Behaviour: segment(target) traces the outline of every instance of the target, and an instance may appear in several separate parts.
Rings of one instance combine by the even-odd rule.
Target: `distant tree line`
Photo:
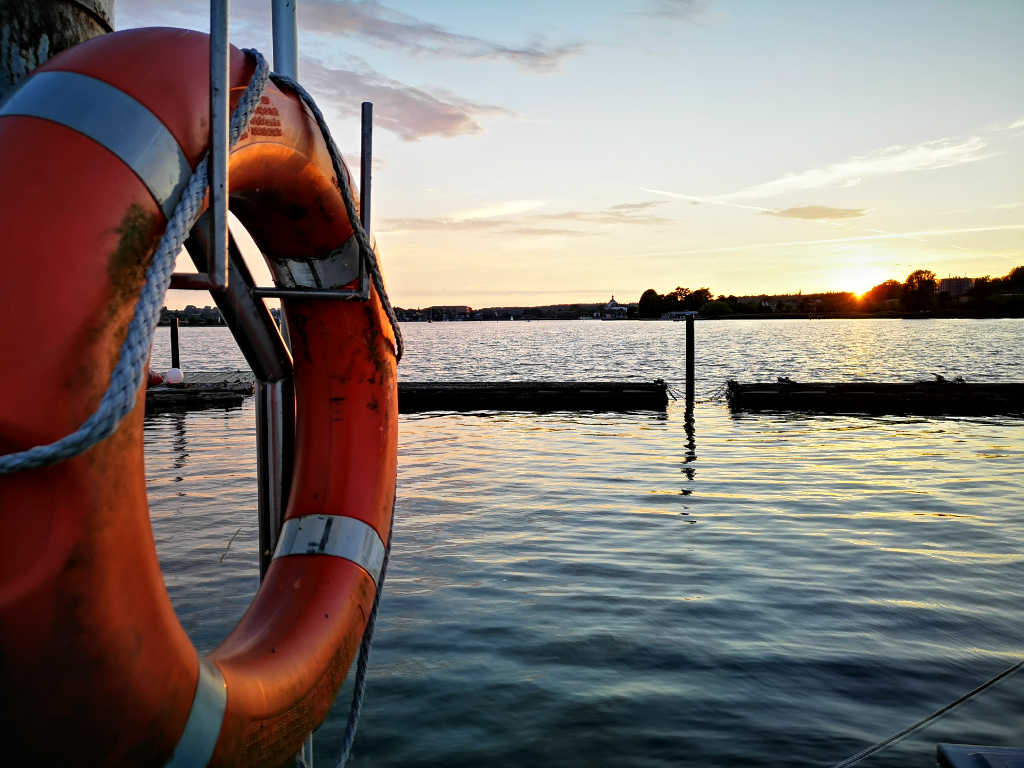
[[[742,296],[730,295],[719,295],[715,298],[707,287],[692,290],[678,285],[675,290],[663,295],[650,288],[641,295],[638,305],[638,316],[642,318],[659,318],[675,312],[695,311],[704,317],[722,317],[732,315],[805,314],[840,314],[857,312],[857,296],[848,292],[835,292],[815,294]]]
[[[396,315],[401,322],[428,322],[474,320],[576,320],[582,318],[591,318],[599,313],[604,304],[600,303],[575,303],[541,306],[526,306],[492,307],[477,309],[467,306],[433,306],[415,309],[395,307]]]
[[[185,309],[171,310],[163,306],[158,325],[169,325],[173,317],[177,317],[181,326],[224,326],[225,322],[218,307],[205,306],[201,308],[189,304]]]
[[[706,286],[693,291],[684,287],[678,286],[672,291],[663,295],[659,294],[653,289],[648,289],[641,295],[638,305],[638,316],[644,318],[655,318],[672,312],[693,311],[699,311],[712,300],[712,292]]]
[[[664,296],[653,289],[645,290],[639,300],[637,315],[642,318],[659,318],[676,311],[697,311],[702,317],[723,317],[731,315],[852,315],[875,314],[916,314],[923,313],[977,316],[1024,316],[1024,266],[1018,266],[1002,277],[953,278],[939,279],[931,270],[919,269],[909,274],[904,282],[890,279],[879,284],[859,297],[853,292],[831,292],[807,294],[745,296],[719,295],[713,299],[709,288],[693,290],[679,286]]]
[[[1024,315],[1024,265],[1016,267],[1003,277],[956,278],[941,280],[930,270],[919,269],[911,273],[902,284],[892,279],[875,286],[860,298],[865,311],[874,312],[897,309],[909,313],[965,313],[975,315]]]

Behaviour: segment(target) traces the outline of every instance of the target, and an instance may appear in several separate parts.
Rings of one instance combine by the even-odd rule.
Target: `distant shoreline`
[[[1021,319],[1024,315],[1017,314],[989,314],[943,313],[934,312],[930,313],[829,313],[825,314],[791,313],[735,313],[727,315],[708,317],[697,315],[695,319],[701,321],[763,320],[832,320],[836,319],[851,320],[886,319],[920,320],[931,319]],[[497,322],[576,321],[599,322],[620,322],[620,320],[601,320],[597,318],[522,317],[512,320],[505,318],[483,319],[421,320],[404,319],[400,322],[421,324],[451,322],[473,322],[488,323]],[[178,319],[181,327],[226,327],[225,323],[204,319],[196,321],[183,317]],[[675,320],[656,318],[626,318],[629,320],[641,322],[682,322]],[[161,319],[157,326],[164,327],[171,325],[169,320]]]
[[[1024,316],[1019,314],[978,314],[933,312],[929,313],[904,313],[889,312],[885,313],[735,313],[717,316],[706,316],[696,315],[694,319],[702,321],[755,320],[834,319],[1018,319]],[[505,318],[479,319],[465,318],[442,320],[434,320],[404,319],[402,323],[481,322],[526,322],[546,320],[559,321],[617,322],[621,320],[604,320],[597,318],[522,317],[511,320]],[[670,318],[629,317],[622,320],[645,322],[683,322]]]
[[[697,315],[696,319],[704,320],[789,319],[942,319],[1018,319],[1024,316],[1019,314],[979,314],[930,312],[926,313],[904,313],[889,312],[885,313],[760,313],[746,314],[736,313],[714,317],[704,317]],[[636,318],[645,320],[648,318]]]

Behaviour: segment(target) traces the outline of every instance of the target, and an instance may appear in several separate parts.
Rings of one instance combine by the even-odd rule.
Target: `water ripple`
[[[939,707],[1024,654],[1024,420],[731,414],[712,395],[726,377],[871,378],[915,379],[935,373],[1024,380],[1022,321],[779,321],[698,323],[700,397],[691,430],[678,403],[666,415],[477,413],[405,415],[400,422],[399,496],[392,563],[381,612],[355,765],[691,765],[812,766],[832,763]],[[254,427],[251,400],[243,408],[147,418],[146,458],[153,524],[168,590],[188,633],[203,651],[215,646],[236,622],[257,588]],[[409,326],[405,378],[682,378],[681,323],[452,323]],[[1007,683],[871,761],[870,765],[932,766],[935,742],[1011,743],[1024,741],[1021,688]],[[183,329],[188,364],[209,369],[209,359],[239,368],[222,329]],[[339,744],[351,681],[316,739],[319,761],[330,760]]]

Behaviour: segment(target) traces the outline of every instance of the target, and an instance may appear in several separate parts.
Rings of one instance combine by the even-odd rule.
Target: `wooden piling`
[[[695,312],[687,312],[686,318],[686,407],[691,410],[693,409],[695,389]]]
[[[171,367],[180,369],[179,340],[179,318],[175,315],[170,322]]]

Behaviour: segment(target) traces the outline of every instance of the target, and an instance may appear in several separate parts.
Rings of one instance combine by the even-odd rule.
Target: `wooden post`
[[[0,103],[33,70],[58,53],[90,38],[112,31],[114,0],[36,0],[30,3],[23,0],[0,0]]]
[[[180,369],[179,342],[179,318],[175,315],[172,319],[170,325],[171,359],[171,367]]]
[[[687,409],[692,410],[694,402],[695,382],[695,334],[694,330],[695,322],[695,312],[689,312],[686,316],[686,405]]]

